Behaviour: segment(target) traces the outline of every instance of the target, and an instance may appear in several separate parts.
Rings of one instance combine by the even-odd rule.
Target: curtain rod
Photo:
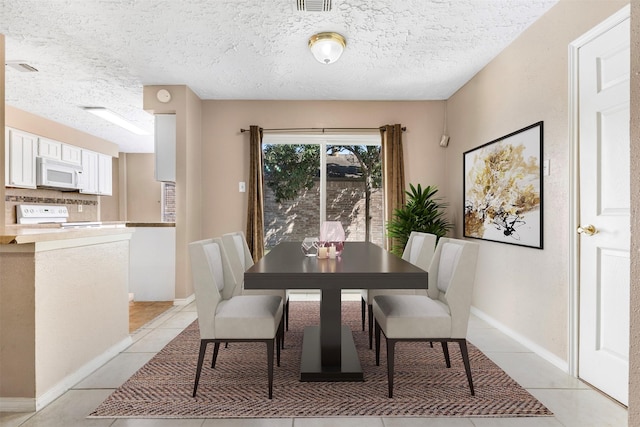
[[[322,133],[329,132],[335,132],[346,131],[350,132],[359,131],[372,131],[376,130],[379,131],[384,129],[384,127],[379,127],[375,128],[290,128],[268,129],[262,129],[263,132],[316,132],[321,131]],[[242,133],[247,132],[250,130],[241,128],[240,131]],[[406,131],[407,127],[402,127],[401,130]]]

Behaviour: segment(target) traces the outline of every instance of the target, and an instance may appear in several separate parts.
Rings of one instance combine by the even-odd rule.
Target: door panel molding
[[[578,377],[578,337],[579,319],[578,266],[578,235],[575,231],[578,227],[579,211],[578,188],[579,178],[578,157],[579,115],[578,86],[578,56],[580,48],[630,17],[630,5],[628,5],[569,44],[568,49],[568,69],[569,95],[568,110],[569,114],[568,129],[570,144],[569,178],[570,190],[569,223],[569,297],[568,324],[569,328],[568,365],[568,373],[575,377]]]

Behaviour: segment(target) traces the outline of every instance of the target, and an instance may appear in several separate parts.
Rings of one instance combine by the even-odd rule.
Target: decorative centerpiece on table
[[[318,245],[318,258],[333,258],[340,257],[344,248],[345,234],[343,227],[339,221],[326,221],[322,223]]]
[[[302,252],[307,256],[317,256],[318,242],[318,238],[316,237],[306,237],[303,241],[301,245]]]

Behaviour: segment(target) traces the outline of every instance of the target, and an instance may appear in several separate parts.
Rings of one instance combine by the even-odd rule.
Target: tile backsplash
[[[68,221],[100,221],[100,213],[99,196],[93,195],[82,194],[78,192],[65,192],[53,190],[41,189],[33,189],[5,188],[5,213],[6,217],[5,224],[10,225],[17,223],[16,214],[16,205],[25,204],[60,205],[66,205],[69,212],[69,216]],[[78,212],[80,204],[82,207],[82,212]]]

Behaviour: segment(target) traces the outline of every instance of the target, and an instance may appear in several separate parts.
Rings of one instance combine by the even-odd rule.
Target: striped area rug
[[[196,320],[91,413],[89,417],[160,418],[262,418],[362,416],[391,417],[511,417],[551,416],[551,412],[471,344],[469,350],[476,395],[471,397],[457,344],[450,345],[452,367],[447,370],[440,345],[434,343],[434,349],[425,343],[397,343],[394,396],[391,400],[387,396],[385,349],[381,348],[381,365],[375,366],[375,351],[368,349],[368,333],[361,330],[360,302],[342,302],[343,322],[351,326],[365,377],[365,382],[342,382],[326,383],[298,381],[303,327],[318,323],[319,304],[315,302],[290,302],[290,329],[287,333],[280,367],[274,367],[274,393],[272,401],[267,398],[266,352],[264,344],[252,343],[233,343],[227,348],[221,347],[215,370],[210,368],[212,345],[207,356],[196,398],[191,397],[199,347],[199,334]]]

